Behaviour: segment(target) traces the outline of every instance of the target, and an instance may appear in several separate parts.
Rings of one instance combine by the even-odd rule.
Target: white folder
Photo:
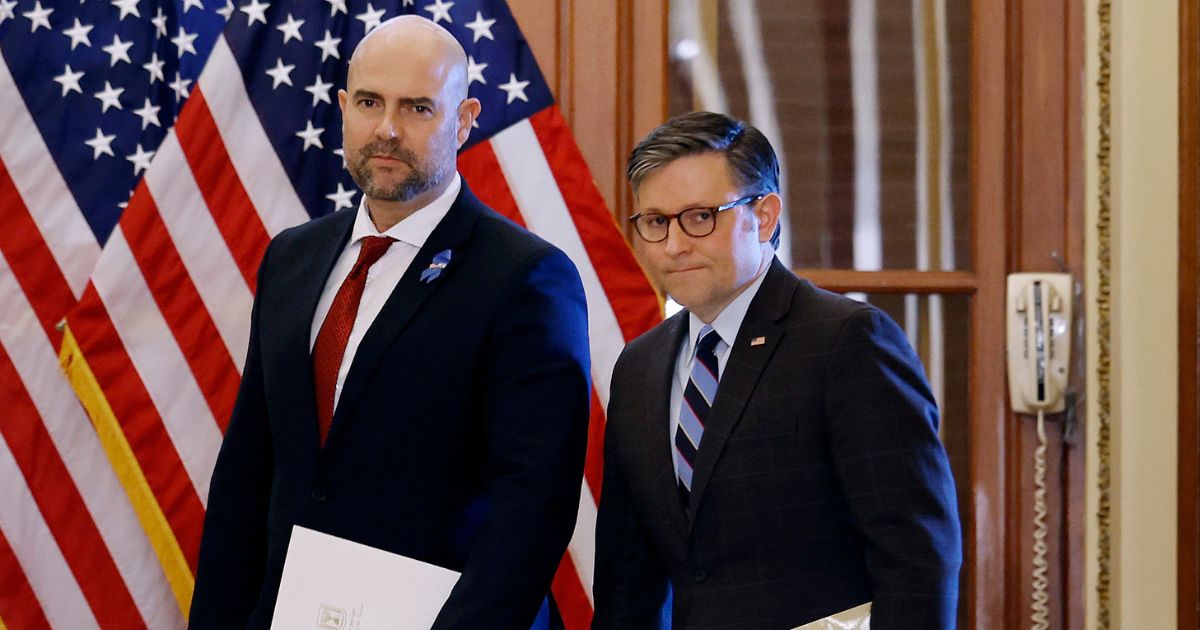
[[[429,630],[461,574],[454,571],[295,525],[289,545],[271,628],[282,630],[310,629],[323,630]]]
[[[857,607],[843,611],[834,615],[808,623],[797,628],[794,630],[869,630],[870,622],[871,603],[868,602]]]

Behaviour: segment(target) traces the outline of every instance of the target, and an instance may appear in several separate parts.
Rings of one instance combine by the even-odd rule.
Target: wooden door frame
[[[1030,464],[1037,442],[1033,420],[1012,414],[1007,405],[1004,338],[1006,273],[1033,271],[1068,271],[1080,287],[1084,277],[1084,83],[1083,0],[1047,4],[1038,0],[974,0],[971,115],[972,124],[971,171],[976,279],[979,289],[972,304],[972,447],[972,481],[975,499],[968,603],[974,628],[1024,627],[1030,609],[1032,498]],[[1062,429],[1069,416],[1047,417],[1050,452],[1049,494],[1051,627],[1084,628],[1085,435],[1082,410],[1075,410],[1073,438],[1065,440]],[[1076,400],[1084,400],[1084,344],[1077,344],[1070,377]],[[1084,311],[1082,300],[1075,310],[1079,318]]]
[[[1007,600],[1006,553],[1006,528],[1007,411],[1003,388],[1005,376],[992,367],[1003,363],[997,359],[1004,356],[1003,334],[978,334],[986,330],[1002,330],[1005,297],[998,288],[1004,286],[1008,237],[1006,214],[1010,176],[1007,121],[1009,12],[1004,2],[977,1],[973,3],[972,25],[971,140],[972,263],[978,285],[986,288],[974,296],[971,307],[972,340],[970,353],[971,480],[975,511],[967,536],[971,542],[968,562],[967,603],[974,628],[1002,628]]]
[[[1200,0],[1181,0],[1179,4],[1179,209],[1178,400],[1178,429],[1177,608],[1178,626],[1181,630],[1200,627],[1200,484],[1200,397],[1197,390],[1200,383],[1200,329],[1197,321],[1200,304],[1198,289],[1200,261],[1200,221],[1197,216],[1200,205]]]

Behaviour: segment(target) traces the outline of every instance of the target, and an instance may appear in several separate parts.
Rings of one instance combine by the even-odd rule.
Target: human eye
[[[694,208],[684,212],[684,219],[693,224],[699,225],[704,224],[714,219],[715,213],[713,208]]]
[[[425,103],[412,103],[407,108],[408,112],[420,118],[428,118],[434,116],[434,108],[431,104]]]
[[[359,107],[368,109],[373,108],[377,105],[378,101],[372,97],[361,97],[356,101]]]
[[[657,228],[665,226],[669,223],[669,219],[665,215],[657,214],[646,214],[641,217],[642,223],[648,227]]]

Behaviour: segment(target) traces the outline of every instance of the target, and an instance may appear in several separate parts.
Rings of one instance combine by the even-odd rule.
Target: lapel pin
[[[428,268],[423,271],[420,276],[420,281],[424,283],[431,283],[438,278],[450,262],[452,255],[452,251],[448,249],[435,255]]]
[[[750,342],[750,346],[760,346],[765,344],[766,340],[764,336],[759,336],[754,338]]]

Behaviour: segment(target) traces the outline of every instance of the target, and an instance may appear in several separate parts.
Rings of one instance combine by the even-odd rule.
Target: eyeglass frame
[[[670,223],[673,219],[678,224],[685,235],[694,238],[704,238],[715,232],[717,219],[720,213],[746,204],[755,203],[766,197],[766,192],[742,197],[733,201],[717,206],[700,206],[687,208],[671,215],[660,213],[639,213],[627,218],[633,226],[636,234],[644,241],[648,243],[660,243],[666,241],[669,236]],[[643,235],[638,227],[638,220],[645,216],[660,216],[668,218],[667,228],[662,239],[652,240]],[[688,213],[706,211],[714,213],[711,223],[711,229],[706,233],[698,235],[688,231],[683,222],[681,217]]]

